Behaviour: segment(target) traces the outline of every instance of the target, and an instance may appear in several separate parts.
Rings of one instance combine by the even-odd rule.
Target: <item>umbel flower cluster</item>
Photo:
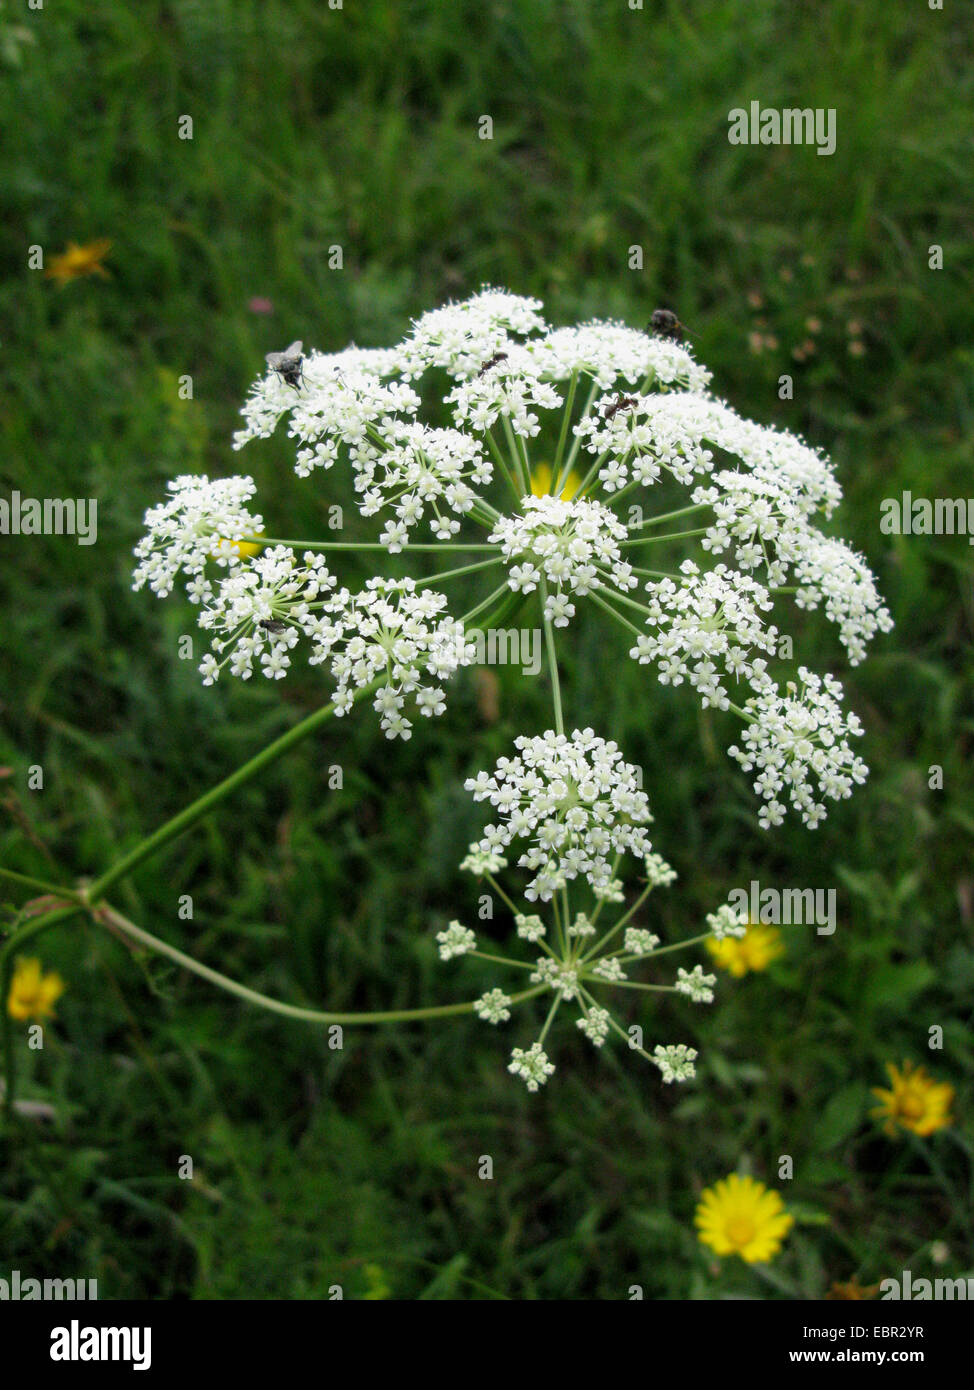
[[[835,677],[792,665],[792,641],[782,630],[788,604],[824,613],[854,666],[891,620],[863,557],[825,530],[842,495],[830,462],[798,437],[744,419],[710,391],[710,374],[682,343],[610,321],[550,329],[538,301],[487,289],[422,316],[396,347],[307,353],[297,371],[269,370],[251,389],[234,447],[272,436],[283,423],[294,446],[294,471],[331,500],[351,494],[361,518],[350,541],[291,542],[266,537],[251,478],[178,477],[165,501],[147,512],[133,583],[166,598],[180,583],[210,644],[199,668],[206,685],[230,677],[281,679],[299,658],[326,669],[337,714],[370,697],[386,738],[410,738],[416,718],[444,714],[450,677],[477,658],[469,624],[515,606],[536,612],[544,629],[554,728],[516,741],[515,756],[470,780],[467,787],[496,813],[468,862],[492,873],[513,841],[525,841],[516,867],[529,875],[522,897],[557,914],[535,941],[560,941],[557,967],[590,982],[618,967],[597,959],[568,897],[582,881],[598,906],[616,899],[615,866],[624,855],[650,863],[648,798],[617,746],[588,729],[565,735],[557,651],[584,604],[620,634],[619,650],[667,685],[684,685],[727,723],[727,753],[750,776],[763,828],[779,825],[790,811],[813,829],[868,773],[853,744],[863,730]],[[344,582],[343,562],[379,557],[383,571],[364,583]],[[602,1017],[579,984],[580,1025],[594,1041]],[[519,1073],[538,1085],[547,1073],[534,1051],[519,1058]],[[553,988],[552,966],[538,966],[537,988]],[[447,595],[475,591],[465,611]],[[455,932],[444,945],[451,955],[463,937]],[[395,578],[412,558],[414,578]],[[327,479],[346,474],[338,490]]]

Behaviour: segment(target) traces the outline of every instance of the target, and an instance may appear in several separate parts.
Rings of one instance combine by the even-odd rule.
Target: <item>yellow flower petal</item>
[[[955,1095],[954,1088],[947,1083],[938,1082],[928,1075],[923,1067],[906,1061],[901,1069],[888,1061],[886,1068],[891,1084],[891,1088],[872,1087],[872,1092],[881,1103],[870,1112],[873,1118],[884,1121],[884,1131],[893,1137],[902,1129],[910,1131],[921,1137],[926,1137],[938,1130],[953,1124],[951,1109]]]
[[[23,1022],[31,1018],[41,1019],[53,1016],[54,1005],[67,987],[56,971],[43,975],[40,959],[34,958],[18,958],[13,973],[7,1001],[7,1010],[10,1017],[17,1021]]]
[[[702,1193],[695,1215],[699,1240],[720,1255],[738,1255],[748,1263],[764,1262],[776,1256],[795,1219],[784,1209],[780,1194],[751,1177],[732,1174]]]
[[[87,275],[96,274],[108,279],[109,273],[101,263],[113,244],[109,238],[101,238],[82,246],[69,240],[66,250],[62,253],[51,257],[45,272],[46,277],[58,280],[62,286],[70,280]]]

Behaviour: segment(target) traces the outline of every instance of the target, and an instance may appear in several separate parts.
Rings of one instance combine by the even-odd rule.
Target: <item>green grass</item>
[[[721,751],[723,723],[649,680],[584,617],[564,676],[568,720],[607,732],[645,769],[659,847],[682,875],[660,902],[664,934],[686,934],[730,887],[750,881],[840,886],[840,928],[829,942],[794,933],[786,959],[763,976],[723,982],[714,1010],[665,1005],[657,1031],[701,1048],[698,1083],[676,1091],[617,1051],[600,1058],[560,1032],[550,1087],[532,1098],[503,1069],[511,1037],[470,1021],[355,1033],[334,1053],[321,1032],[260,1014],[89,927],[65,926],[40,939],[40,954],[70,982],[44,1053],[21,1052],[20,1094],[51,1103],[55,1119],[21,1124],[1,1140],[0,1248],[10,1269],[98,1277],[102,1296],[323,1297],[338,1282],[349,1296],[619,1298],[638,1282],[649,1298],[820,1297],[832,1280],[928,1271],[930,1241],[948,1243],[942,1276],[971,1269],[972,711],[972,558],[963,538],[887,538],[878,531],[883,496],[969,496],[974,405],[971,24],[960,7],[695,3],[402,3],[380,0],[334,12],[311,0],[146,0],[140,5],[63,3],[14,17],[36,35],[0,85],[0,127],[7,137],[0,236],[0,494],[98,497],[99,543],[3,538],[2,844],[6,865],[41,877],[94,874],[322,700],[313,670],[274,687],[204,689],[174,651],[188,611],[130,592],[130,555],[143,514],[175,473],[253,471],[263,509],[292,534],[314,534],[328,495],[292,476],[285,437],[232,454],[237,409],[266,352],[298,337],[323,349],[392,342],[423,309],[489,282],[541,296],[554,323],[612,314],[640,326],[659,302],[676,305],[721,393],[744,414],[801,431],[836,457],[847,496],[837,527],[872,560],[898,626],[853,673],[817,617],[797,625],[801,660],[839,674],[865,723],[870,781],[815,833],[759,831],[747,781]],[[118,889],[117,906],[146,927],[259,989],[332,1009],[392,1008],[471,997],[478,968],[435,961],[431,933],[474,901],[456,862],[481,823],[461,780],[548,719],[547,690],[501,672],[499,719],[485,724],[471,678],[458,680],[447,716],[391,750],[364,716],[330,726]],[[698,1191],[741,1164],[774,1183],[780,1154],[795,1159],[785,1197],[806,1215],[768,1274],[711,1264],[693,1236]],[[886,1141],[867,1115],[885,1060],[920,1060],[958,1088],[957,1128],[918,1145]],[[837,108],[837,153],[729,146],[727,111],[749,101]],[[27,268],[27,248],[111,236],[110,278],[57,286]],[[821,320],[813,356],[795,362],[810,317]],[[776,336],[778,349],[749,352],[752,331]],[[944,1052],[927,1053],[927,1027],[944,1026]],[[327,767],[346,767],[345,791],[328,792]],[[26,768],[44,766],[44,792],[27,791]],[[195,1157],[195,1183],[176,1177],[181,1154]],[[778,400],[780,373],[795,375],[794,401]],[[178,921],[174,903],[193,894],[194,922]],[[494,1156],[494,1181],[477,1179],[479,1155]],[[631,244],[644,246],[644,271],[626,269]],[[480,115],[494,117],[494,141],[476,139]],[[930,244],[944,246],[945,270],[928,270]],[[270,318],[247,310],[253,295],[274,301]],[[944,766],[944,791],[928,790],[930,765]],[[177,399],[180,375],[193,376],[193,401]],[[193,141],[176,138],[182,114],[194,119]],[[344,270],[328,269],[331,245],[344,247]]]

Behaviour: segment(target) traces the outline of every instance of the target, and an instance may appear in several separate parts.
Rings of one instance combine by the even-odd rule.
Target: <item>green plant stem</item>
[[[516,502],[520,504],[522,500],[522,495],[509,466],[490,429],[487,429],[485,435],[489,450],[512,493]]]
[[[661,524],[715,505],[709,502],[701,502],[668,512],[656,515],[630,527],[629,530],[636,530]]]
[[[506,416],[502,416],[502,425],[510,452],[514,473],[519,485],[522,489],[522,498],[531,495],[531,480],[529,467],[525,467],[525,463],[511,424]]]
[[[383,551],[388,553],[388,547],[380,542],[338,542],[315,540],[304,540],[256,537],[243,537],[240,543],[268,545],[281,545],[293,548],[313,548],[320,550]],[[421,552],[461,551],[478,551],[495,550],[495,546],[484,543],[420,543],[406,542],[405,550]]]
[[[554,495],[559,498],[564,484],[561,475],[561,468],[579,377],[578,370],[574,369],[572,373],[566,398],[559,438],[552,466],[551,475],[554,486]]]
[[[128,874],[146,859],[188,829],[217,805],[290,749],[308,736],[333,715],[336,707],[333,701],[310,715],[277,739],[143,840],[90,885],[86,897],[91,904],[97,904],[117,881]],[[383,683],[384,677],[379,677],[355,693],[356,700],[372,692]]]
[[[77,894],[70,889],[27,876],[15,871],[0,867],[0,875],[14,883],[65,899],[77,900]]]
[[[548,594],[546,580],[541,576],[539,591],[542,607],[542,619],[545,635],[547,661],[552,688],[556,733],[563,735],[565,731],[553,628],[551,621],[545,613]]]
[[[707,534],[709,528],[699,528],[689,530],[632,539],[620,542],[620,548],[626,548],[666,542],[673,540],[693,537]]]
[[[417,589],[443,580],[478,571],[503,562],[503,557],[497,557],[432,575],[419,579],[414,583]]]
[[[588,596],[593,601],[615,620],[621,624],[638,637],[645,636],[643,632],[592,591]],[[613,595],[618,598],[618,594]]]
[[[588,960],[601,953],[610,940],[629,922],[649,895],[655,885],[650,882],[631,906],[588,952],[581,956],[579,964],[584,965]]]
[[[185,969],[252,1004],[282,1016],[307,1022],[325,1024],[373,1024],[406,1022],[468,1014],[473,1012],[477,1001],[415,1009],[354,1013],[323,1011],[288,1004],[253,990],[199,962],[110,909],[107,915],[112,924],[124,934],[155,952],[164,955]],[[547,987],[540,985],[512,996],[511,1003],[520,1003],[541,993]]]
[[[566,479],[570,475],[581,445],[581,436],[576,434],[564,464],[563,475]],[[599,394],[600,388],[597,382],[593,381],[589,394],[580,419],[579,423],[587,419],[590,414],[596,398]]]
[[[647,1061],[654,1064],[655,1060],[642,1046],[634,1045],[630,1036],[619,1024],[609,1010],[609,1027],[621,1037],[630,1049],[637,1052]],[[586,989],[580,985],[580,993],[590,1006],[596,1008],[601,1008],[596,998]]]
[[[509,586],[506,580],[480,603],[463,615],[459,621],[465,625],[494,603],[499,596],[509,590]]]

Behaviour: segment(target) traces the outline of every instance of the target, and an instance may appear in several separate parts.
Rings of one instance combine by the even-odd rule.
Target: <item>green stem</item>
[[[255,776],[259,772],[313,732],[333,714],[336,707],[333,701],[304,719],[179,813],[143,840],[90,885],[87,896],[89,903],[96,904],[117,881],[128,874],[146,859],[188,829],[213,808]],[[383,675],[355,693],[355,701],[372,692],[385,681]]]
[[[519,485],[522,489],[522,498],[531,495],[531,482],[529,468],[525,474],[522,456],[512,427],[507,417],[501,416],[502,425],[511,455],[514,472]]]
[[[498,467],[511,490],[516,502],[520,504],[522,500],[522,496],[509,466],[494,438],[492,432],[488,429],[485,434],[489,449]]]
[[[656,957],[702,943],[712,936],[712,932],[708,931],[695,936],[664,946],[656,948],[651,952],[637,958],[641,960],[655,960]]]
[[[281,545],[293,548],[314,548],[320,550],[381,551],[388,553],[388,547],[380,542],[337,542],[314,540],[302,540],[256,537],[243,537],[241,543],[268,545]],[[480,551],[495,550],[495,546],[484,543],[415,543],[407,540],[404,550],[420,552],[464,551]]]
[[[543,1045],[548,1032],[562,1002],[562,998],[557,994],[538,1039],[538,1042]]]
[[[479,604],[462,616],[459,621],[463,624],[466,625],[475,617],[486,609],[503,593],[509,590],[509,586],[507,580],[490,594]]]
[[[461,575],[472,573],[503,562],[503,557],[499,556],[494,558],[446,571],[422,578],[416,581],[415,586],[417,588]]]
[[[164,955],[192,973],[249,1002],[279,1015],[307,1022],[326,1024],[372,1024],[405,1022],[473,1013],[477,1001],[415,1009],[357,1013],[344,1013],[315,1010],[288,1004],[253,990],[197,961],[129,921],[112,909],[110,913],[110,921],[129,937],[157,953]],[[547,986],[540,985],[512,996],[511,1003],[519,1003],[542,992]]]
[[[652,1063],[655,1059],[641,1046],[634,1045],[629,1035],[614,1018],[610,1010],[609,1015],[609,1024],[611,1029],[620,1036],[630,1049],[639,1053],[643,1058]],[[580,993],[588,1002],[590,1006],[600,1008],[602,1007],[591,993],[580,985]]]
[[[588,960],[602,952],[608,943],[632,918],[636,912],[649,895],[655,885],[653,883],[649,883],[627,911],[580,960],[581,965],[585,964]]]
[[[577,368],[572,372],[566,398],[560,434],[552,466],[552,478],[554,485],[554,495],[559,498],[565,484],[561,476],[561,466],[576,393],[579,376]]]
[[[631,530],[654,526],[709,507],[714,506],[710,501],[694,504],[672,511],[654,516],[629,528]]]
[[[539,583],[539,590],[542,606],[542,619],[545,635],[547,661],[552,688],[556,733],[563,735],[565,731],[553,628],[551,621],[546,614],[546,607],[548,594],[546,580],[542,574]]]
[[[689,530],[633,539],[620,542],[620,546],[624,548],[665,542],[677,539],[688,538],[707,534],[710,528],[699,528]]]
[[[508,967],[529,970],[534,970],[535,966],[533,963],[515,960],[515,959],[488,953],[477,950],[472,950],[469,954],[480,959],[504,965]]]
[[[576,434],[564,465],[563,473],[566,478],[570,475],[581,445],[581,436]],[[593,381],[591,389],[581,416],[579,423],[587,419],[590,414],[596,398],[601,390],[598,383]]]
[[[642,637],[646,634],[613,608],[592,590],[587,596],[614,619],[638,637]],[[614,597],[620,597],[614,593]]]
[[[64,899],[77,900],[77,894],[65,887],[48,883],[19,873],[15,871],[0,867],[0,876],[20,885],[34,889]]]

